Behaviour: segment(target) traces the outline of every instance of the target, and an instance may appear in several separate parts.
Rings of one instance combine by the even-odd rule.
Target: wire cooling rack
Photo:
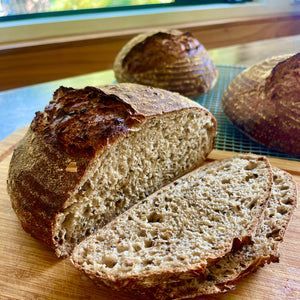
[[[279,152],[266,147],[254,141],[238,130],[227,118],[223,112],[221,104],[221,100],[224,92],[229,83],[241,72],[247,67],[241,66],[234,66],[218,65],[217,67],[219,71],[219,77],[215,87],[211,92],[200,97],[193,99],[209,110],[215,117],[218,123],[218,131],[216,141],[215,149],[219,150],[237,152],[250,152],[256,154],[299,161],[300,161],[300,156],[294,156]]]

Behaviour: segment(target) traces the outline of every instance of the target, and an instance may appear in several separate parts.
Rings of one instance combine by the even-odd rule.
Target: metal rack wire
[[[206,108],[216,117],[218,124],[218,133],[217,135],[215,149],[219,150],[237,152],[249,152],[262,155],[293,160],[300,161],[300,156],[294,156],[279,152],[266,147],[256,142],[238,130],[226,117],[222,110],[221,101],[223,93],[230,82],[241,72],[246,68],[243,66],[234,66],[218,65],[219,77],[215,87],[211,92],[200,97],[193,99]]]

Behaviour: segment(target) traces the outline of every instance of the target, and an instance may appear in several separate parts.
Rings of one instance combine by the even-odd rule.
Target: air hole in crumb
[[[91,208],[88,206],[87,206],[84,211],[83,214],[85,216],[89,216],[91,211]]]
[[[278,235],[279,236],[280,229],[275,229],[277,230],[274,230],[266,235],[267,238],[270,238],[271,237],[275,239]]]
[[[160,238],[164,240],[168,240],[170,238],[171,234],[168,230],[167,232],[163,232],[160,234]]]
[[[153,241],[151,240],[146,240],[144,241],[145,247],[145,248],[149,248],[153,246]]]
[[[280,190],[287,190],[291,187],[287,186],[282,186],[281,185]]]
[[[122,202],[120,198],[119,201],[118,199],[115,203],[115,205],[117,208],[121,208],[122,206]]]
[[[288,211],[287,208],[286,208],[282,206],[281,206],[277,208],[277,212],[281,214],[281,215],[285,215]]]
[[[213,277],[211,275],[207,275],[207,279],[206,277],[207,281],[212,281],[213,279]]]
[[[282,200],[282,203],[286,205],[292,205],[293,204],[293,200],[289,198],[288,199]]]
[[[142,248],[139,244],[134,244],[133,247],[136,252],[140,251]]]
[[[117,263],[117,259],[115,257],[109,256],[107,256],[103,258],[102,263],[106,265],[106,267],[111,268],[113,268]]]
[[[246,165],[244,169],[247,170],[252,170],[256,168],[257,167],[257,163],[255,162],[251,162],[251,160],[247,166]]]
[[[126,251],[129,250],[129,246],[127,245],[118,245],[117,248],[118,253],[121,253]]]
[[[250,210],[254,208],[255,207],[256,201],[252,201],[248,206],[248,207]]]
[[[165,196],[164,201],[167,202],[172,202],[173,200],[171,197],[167,196]]]
[[[149,258],[143,261],[143,265],[144,267],[149,265],[153,264],[153,258]]]
[[[247,175],[245,179],[247,182],[251,179],[257,178],[259,176],[257,174],[253,173],[248,175]]]
[[[226,178],[222,179],[221,183],[223,184],[227,184],[230,183],[230,179],[229,178]]]
[[[142,230],[137,233],[138,237],[146,237],[147,235],[145,230]]]
[[[64,227],[66,227],[71,226],[71,225],[73,222],[74,218],[74,214],[70,213],[68,214],[67,214],[63,222]]]
[[[97,241],[102,242],[106,239],[102,236],[97,236],[96,240],[97,238]]]
[[[152,212],[148,217],[147,215],[147,219],[149,223],[161,222],[162,220],[162,216],[156,212]]]
[[[169,256],[168,255],[165,259],[165,261],[171,262],[174,261],[174,258]]]

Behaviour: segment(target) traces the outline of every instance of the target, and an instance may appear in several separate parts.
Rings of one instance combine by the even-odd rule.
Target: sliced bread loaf
[[[175,93],[134,84],[117,84],[97,88],[89,87],[82,89],[60,88],[54,93],[54,97],[44,111],[37,113],[25,137],[15,150],[10,165],[8,181],[8,191],[13,207],[25,230],[54,249],[58,256],[69,255],[75,245],[91,233],[102,226],[137,202],[175,179],[196,168],[202,163],[213,148],[216,134],[216,121],[210,112],[195,102]]]
[[[228,159],[210,163],[186,175],[143,200],[81,243],[75,249],[72,255],[72,260],[76,268],[84,272],[98,284],[103,284],[115,289],[124,290],[149,288],[167,282],[175,282],[196,277],[204,273],[207,267],[233,249],[237,249],[250,242],[266,206],[271,192],[272,182],[272,173],[270,165],[267,159],[260,156],[244,154]]]
[[[174,283],[161,284],[152,289],[146,289],[138,291],[154,299],[158,299],[162,300],[171,299],[180,299],[193,298],[198,296],[222,293],[226,292],[234,288],[237,281],[241,278],[258,269],[259,267],[271,262],[278,262],[279,258],[278,248],[280,243],[283,239],[285,231],[288,225],[296,205],[297,198],[296,185],[291,175],[277,168],[273,168],[273,183],[271,195],[268,205],[264,213],[262,221],[257,229],[256,234],[251,245],[245,245],[238,251],[228,253],[216,263],[208,267],[205,279],[202,277],[195,278]]]

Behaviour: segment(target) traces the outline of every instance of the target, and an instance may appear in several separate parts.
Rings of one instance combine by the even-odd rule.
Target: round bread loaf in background
[[[176,30],[156,30],[140,34],[135,37],[126,44],[117,55],[114,64],[114,68],[115,76],[118,82],[132,82],[161,88],[182,94],[189,97],[195,97],[208,92],[213,88],[217,80],[218,72],[215,64],[208,54],[203,45],[190,33],[186,33]]]
[[[222,104],[224,112],[236,127],[251,138],[263,145],[278,151],[298,156],[300,155],[300,53],[271,58],[257,64],[247,69],[240,74],[230,83],[225,92],[222,99]]]

